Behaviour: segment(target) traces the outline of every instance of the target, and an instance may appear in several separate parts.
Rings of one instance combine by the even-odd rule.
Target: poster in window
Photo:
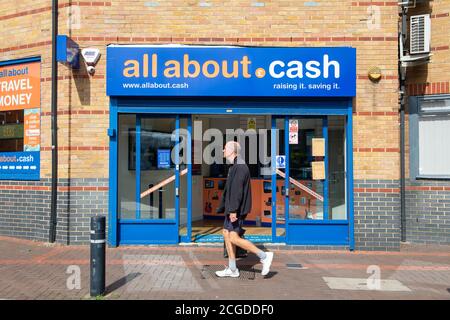
[[[28,63],[6,65],[0,67],[0,179],[17,180],[40,180],[40,102],[40,62],[30,62]]]
[[[312,155],[315,157],[324,157],[325,155],[325,139],[323,138],[312,138]]]
[[[289,144],[298,144],[298,132],[289,132]]]
[[[313,180],[321,180],[325,179],[325,168],[324,161],[316,161],[312,162],[312,176]]]

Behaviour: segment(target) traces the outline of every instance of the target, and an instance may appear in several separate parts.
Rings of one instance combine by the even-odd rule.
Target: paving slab
[[[224,267],[228,262],[223,257],[223,246],[131,246],[106,249],[106,291],[103,299],[127,300],[132,299],[196,300],[209,299],[303,300],[320,299],[327,300],[344,299],[399,299],[450,300],[450,246],[427,246],[403,244],[399,252],[326,250],[285,249],[281,246],[269,248],[275,255],[271,271],[268,276],[261,276],[261,265],[257,257],[251,254],[246,258],[238,259],[237,264],[241,271],[241,277],[234,279],[218,279],[214,272]],[[52,300],[56,299],[79,300],[90,299],[90,246],[50,245],[43,243],[0,236],[0,299]]]

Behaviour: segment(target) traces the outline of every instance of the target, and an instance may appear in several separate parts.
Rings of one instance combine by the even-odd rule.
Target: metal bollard
[[[105,220],[106,220],[104,216],[95,216],[91,217],[90,246],[90,295],[91,297],[96,296],[103,295],[105,291],[105,248],[106,244],[105,233]]]
[[[163,188],[159,188],[158,190],[159,192],[159,196],[158,211],[159,219],[162,219],[163,217],[163,194],[164,190]]]

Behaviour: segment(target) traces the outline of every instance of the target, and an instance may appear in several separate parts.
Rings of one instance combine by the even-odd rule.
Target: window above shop
[[[450,179],[450,95],[437,95],[435,96],[418,96],[410,97],[409,103],[410,111],[410,171],[411,179]]]

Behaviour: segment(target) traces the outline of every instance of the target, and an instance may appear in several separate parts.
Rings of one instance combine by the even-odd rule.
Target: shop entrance
[[[244,236],[254,242],[272,242],[272,223],[270,197],[271,172],[270,167],[270,142],[271,116],[265,115],[193,115],[193,132],[192,136],[194,161],[192,169],[192,184],[193,190],[198,190],[192,194],[192,241],[201,243],[210,242],[223,242],[222,231],[224,219],[224,214],[217,212],[225,185],[229,167],[222,155],[222,149],[226,142],[231,140],[238,141],[241,146],[241,155],[249,167],[251,178],[252,200],[252,210],[247,216],[244,227],[246,231]],[[199,158],[203,161],[195,161]]]
[[[118,133],[117,140],[117,236],[119,244],[161,244],[222,242],[223,214],[217,211],[225,184],[229,167],[222,155],[223,145],[230,140],[239,141],[242,147],[241,154],[250,168],[252,193],[252,210],[247,217],[245,227],[245,237],[254,242],[331,245],[344,245],[349,243],[348,200],[347,193],[346,130],[348,124],[345,115],[296,116],[292,115],[277,116],[265,114],[215,114],[165,115],[130,113],[118,113],[117,122]]]

